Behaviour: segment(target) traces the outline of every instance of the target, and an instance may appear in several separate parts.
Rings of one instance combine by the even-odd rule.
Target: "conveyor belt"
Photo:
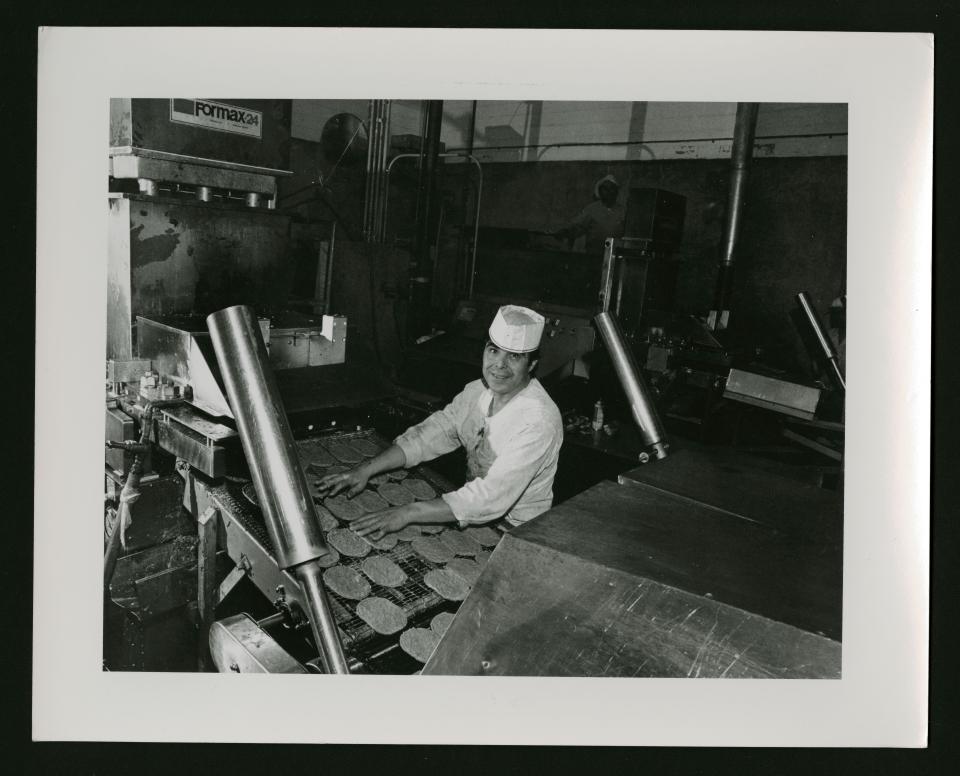
[[[417,555],[408,541],[399,541],[395,547],[389,550],[372,549],[367,557],[380,555],[393,561],[407,574],[408,580],[402,585],[395,588],[385,587],[370,581],[371,596],[378,596],[393,602],[403,609],[408,619],[408,627],[426,623],[441,610],[450,610],[451,603],[443,599],[423,583],[424,575],[434,569],[442,568],[443,564],[433,563]],[[356,601],[344,598],[328,590],[334,616],[341,631],[345,650],[353,657],[361,660],[395,645],[400,635],[383,636],[373,631],[355,612]],[[260,510],[244,496],[242,490],[245,483],[240,481],[228,481],[210,491],[221,508],[240,527],[249,534],[264,548],[271,558],[276,557]],[[385,449],[389,444],[373,431],[365,430],[357,432],[329,434],[298,440],[298,447],[305,448],[324,441],[348,442],[354,439],[362,439],[372,443],[379,450]],[[414,467],[408,473],[431,484],[438,493],[452,490],[452,484],[425,467]],[[361,567],[364,558],[352,558],[341,554],[340,564],[353,569],[362,574]],[[350,525],[342,520],[340,526]]]

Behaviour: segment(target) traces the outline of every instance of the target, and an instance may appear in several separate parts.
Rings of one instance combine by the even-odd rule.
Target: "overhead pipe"
[[[714,331],[725,327],[724,313],[728,312],[729,301],[732,287],[733,271],[744,206],[747,177],[754,142],[759,103],[738,103],[737,108],[731,157],[731,173],[727,206],[715,294],[713,326]]]
[[[315,643],[327,673],[350,673],[330,605],[320,579],[321,569],[318,559],[328,554],[311,495],[298,459],[297,450],[285,413],[256,316],[248,306],[232,306],[207,316],[207,324],[253,481],[279,567],[292,570],[301,586]]]
[[[644,382],[633,354],[628,346],[616,317],[611,312],[602,312],[593,318],[611,358],[615,371],[628,400],[633,417],[645,446],[652,449],[653,455],[658,459],[666,458],[668,445],[665,432],[657,412],[651,395]],[[641,460],[646,461],[650,456],[646,453],[642,453]]]
[[[845,391],[845,379],[839,364],[839,355],[832,341],[827,334],[808,297],[804,291],[797,294],[796,299],[819,345],[822,355],[831,367],[833,378],[840,390]]]

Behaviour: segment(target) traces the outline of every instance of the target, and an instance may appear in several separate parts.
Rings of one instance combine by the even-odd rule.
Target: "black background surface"
[[[0,568],[0,590],[3,596],[2,641],[7,662],[0,674],[4,770],[12,774],[192,774],[287,773],[362,774],[380,772],[524,774],[538,772],[822,774],[826,773],[927,774],[953,772],[957,761],[958,718],[955,697],[960,684],[955,655],[957,513],[960,460],[955,442],[959,405],[955,395],[960,378],[957,362],[957,219],[948,187],[953,183],[957,153],[956,72],[960,2],[820,0],[791,3],[676,0],[669,2],[476,2],[340,3],[320,2],[241,4],[208,0],[201,3],[37,2],[7,4],[0,13],[4,77],[0,101],[5,141],[3,274],[7,335],[2,337],[7,437],[3,446],[3,470],[6,475],[6,548]],[[619,748],[307,746],[31,743],[33,394],[37,26],[168,25],[466,27],[516,27],[874,31],[878,32],[932,32],[936,34],[935,141],[933,510],[930,750],[623,749]]]

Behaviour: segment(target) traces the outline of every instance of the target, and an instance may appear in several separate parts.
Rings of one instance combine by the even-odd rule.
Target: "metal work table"
[[[623,485],[638,486],[673,495],[704,506],[797,535],[814,537],[839,544],[842,539],[843,500],[841,493],[798,481],[794,467],[743,454],[728,448],[686,447],[672,450],[668,459],[661,463],[637,467],[619,475],[618,480]]]
[[[810,532],[792,517],[784,529],[638,482],[627,485],[602,482],[505,536],[423,673],[594,676],[837,678],[841,675],[842,523],[812,519]]]

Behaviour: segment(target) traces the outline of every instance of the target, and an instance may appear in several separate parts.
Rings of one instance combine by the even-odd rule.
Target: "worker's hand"
[[[379,512],[370,514],[352,522],[350,526],[353,531],[361,536],[365,536],[375,541],[386,535],[400,530],[411,523],[413,518],[413,511],[409,505],[386,509]]]
[[[317,483],[317,488],[324,497],[333,496],[345,491],[348,497],[352,497],[358,494],[366,487],[369,477],[364,467],[360,466],[343,473],[328,475],[320,479]]]

